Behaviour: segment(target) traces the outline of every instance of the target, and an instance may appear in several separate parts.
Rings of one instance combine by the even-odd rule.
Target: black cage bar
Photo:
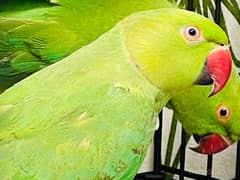
[[[139,174],[135,177],[135,180],[154,179],[165,179],[167,173],[170,173],[174,175],[178,175],[180,180],[184,180],[184,176],[185,177],[201,180],[218,180],[218,179],[212,176],[212,171],[213,155],[208,155],[207,159],[206,174],[199,174],[192,172],[186,171],[185,168],[185,155],[187,140],[187,135],[184,129],[182,128],[181,138],[180,155],[180,160],[179,169],[164,165],[161,158],[162,152],[162,128],[163,114],[164,113],[160,112],[159,117],[159,129],[155,132],[154,139],[154,154],[153,171]],[[235,176],[234,180],[240,180],[240,140],[237,144],[236,161],[236,165]],[[218,24],[220,23],[221,9],[221,0],[215,0],[215,12],[214,21]],[[194,0],[188,0],[186,9],[193,11],[194,9]]]

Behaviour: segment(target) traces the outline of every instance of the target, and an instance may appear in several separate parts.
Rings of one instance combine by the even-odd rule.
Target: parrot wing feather
[[[67,99],[61,98],[61,103],[69,105],[64,105],[53,113],[53,108],[52,103],[57,101],[57,97],[49,99],[42,99],[30,97],[14,105],[1,105],[0,140],[1,145],[0,152],[6,154],[0,161],[6,167],[0,169],[4,171],[4,177],[6,177],[6,172],[11,172],[10,177],[14,176],[24,178],[36,176],[42,177],[44,173],[52,177],[80,177],[86,179],[98,179],[115,178],[119,179],[121,177],[128,178],[134,176],[139,166],[143,160],[145,152],[152,140],[148,138],[154,129],[151,124],[155,124],[148,120],[153,118],[153,103],[148,98],[144,97],[142,91],[122,86],[113,86],[107,83],[96,84],[98,83],[93,81],[94,84],[88,86],[92,88],[89,93],[80,92],[86,96],[80,99],[77,95],[72,95],[71,105],[66,102]],[[22,107],[24,118],[14,119],[15,115],[19,114],[19,107]],[[92,93],[100,93],[101,95],[96,102]],[[49,105],[41,106],[42,102],[49,101]],[[58,169],[65,169],[63,173]],[[147,134],[141,134],[143,130]],[[106,163],[108,162],[114,162],[114,164]],[[23,169],[21,173],[19,167]],[[86,102],[87,99],[88,104],[81,102]],[[134,109],[128,108],[133,106]],[[118,149],[118,153],[114,152]],[[76,105],[74,108],[72,104]]]
[[[0,20],[0,26],[2,27],[0,30],[0,86],[9,86],[32,73],[41,69],[46,66],[56,62],[60,58],[62,58],[69,54],[74,48],[75,44],[70,42],[77,42],[77,36],[74,32],[55,22],[50,22],[34,20],[29,20],[10,18],[6,18],[2,17]],[[65,51],[62,51],[62,43],[66,47]],[[66,34],[60,37],[59,36],[60,33]]]
[[[5,155],[0,157],[0,179],[14,177],[19,178],[42,177],[70,179],[130,179],[134,177],[144,157],[146,151],[151,141],[152,135],[155,129],[155,97],[159,90],[137,71],[135,66],[129,63],[128,54],[124,46],[118,29],[113,29],[111,32],[77,51],[63,60],[45,68],[22,81],[4,92],[0,98],[0,153]],[[107,72],[106,67],[111,67]],[[167,102],[166,98],[163,103]]]

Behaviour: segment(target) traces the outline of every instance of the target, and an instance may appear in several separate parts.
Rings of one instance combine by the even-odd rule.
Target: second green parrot
[[[172,98],[168,105],[169,107],[173,109],[176,116],[182,123],[184,127],[190,135],[191,133],[199,145],[199,146],[191,149],[200,153],[211,154],[219,152],[223,150],[233,143],[240,139],[240,105],[239,101],[240,93],[240,78],[235,67],[231,75],[229,80],[224,89],[220,93],[213,97],[207,98],[210,89],[205,87],[193,87],[187,90],[183,93],[176,96]]]

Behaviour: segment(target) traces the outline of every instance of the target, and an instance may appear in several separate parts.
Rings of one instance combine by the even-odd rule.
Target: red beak
[[[215,134],[211,134],[209,135],[203,136],[199,141],[199,145],[197,147],[191,148],[190,149],[196,152],[203,154],[212,154],[217,153],[225,149],[230,145],[233,143],[227,138],[221,135]]]
[[[231,53],[228,47],[224,46],[220,46],[212,51],[208,56],[203,69],[200,75],[194,84],[204,85],[213,84],[213,87],[209,95],[210,96],[212,96],[220,91],[224,87],[228,80],[230,76],[232,67],[232,60]]]
[[[224,87],[228,80],[231,73],[232,65],[232,60],[231,53],[229,49],[230,48],[223,47],[219,47],[221,48],[216,49],[210,53],[208,57],[207,58],[207,66],[209,70],[209,73],[214,82],[213,83],[213,88],[209,96],[211,96],[217,93]]]

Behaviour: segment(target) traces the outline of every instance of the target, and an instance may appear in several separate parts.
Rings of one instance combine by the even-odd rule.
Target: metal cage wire
[[[162,131],[163,125],[162,127],[163,116],[162,112],[160,112],[159,117],[159,129],[155,132],[154,139],[154,152],[153,171],[139,174],[135,177],[135,180],[140,180],[147,179],[145,180],[158,179],[164,179],[164,174],[166,173],[170,173],[176,175],[178,175],[180,180],[184,180],[184,176],[185,177],[201,180],[218,180],[218,179],[212,176],[212,171],[213,155],[208,155],[207,160],[206,174],[205,175],[192,172],[188,171],[185,170],[185,154],[187,141],[186,140],[187,135],[184,129],[182,128],[181,136],[180,155],[180,164],[179,168],[180,169],[167,166],[161,163],[162,161],[161,157],[162,153]],[[240,180],[240,141],[238,141],[237,146],[236,157],[235,180]],[[215,0],[215,14],[214,19],[215,23],[219,24],[220,22],[221,4],[221,0]],[[188,0],[187,6],[187,10],[194,11],[194,5],[193,7],[194,0]]]

